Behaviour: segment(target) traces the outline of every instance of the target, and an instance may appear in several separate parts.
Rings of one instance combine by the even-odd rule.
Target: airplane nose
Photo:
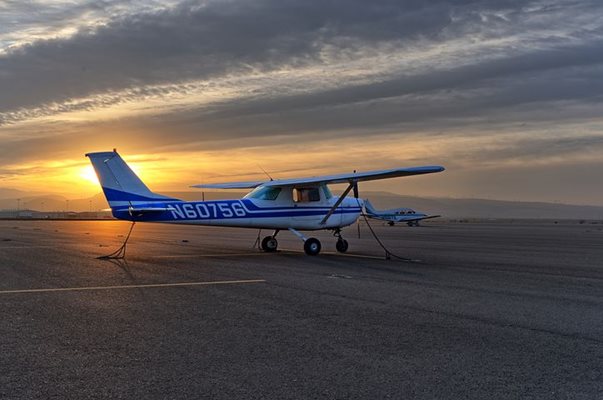
[[[355,198],[347,197],[345,203],[343,204],[347,207],[359,207],[357,206],[363,207],[364,205],[364,200],[360,198]]]

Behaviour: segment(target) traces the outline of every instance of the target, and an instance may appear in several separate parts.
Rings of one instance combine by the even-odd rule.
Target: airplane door
[[[332,197],[329,192],[324,191],[322,186],[317,187],[305,187],[293,188],[292,195],[294,206],[297,210],[298,214],[292,218],[295,222],[300,224],[309,228],[315,228],[318,223],[322,220],[327,213],[329,209],[335,202],[331,201]],[[341,221],[341,214],[333,214],[329,219],[330,223]]]

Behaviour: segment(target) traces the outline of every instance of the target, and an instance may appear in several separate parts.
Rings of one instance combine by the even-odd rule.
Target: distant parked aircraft
[[[395,223],[405,223],[409,226],[419,226],[419,221],[429,219],[440,217],[440,215],[428,215],[414,210],[410,208],[399,208],[381,211],[375,209],[372,205],[369,200],[364,200],[364,204],[366,212],[366,216],[370,218],[386,221],[391,226],[395,225]]]
[[[272,235],[264,237],[260,245],[265,252],[276,252],[278,244],[276,237],[281,230],[287,230],[303,240],[305,254],[316,255],[322,250],[319,239],[305,236],[299,231],[332,230],[337,239],[336,248],[340,253],[348,250],[348,242],[341,236],[341,229],[354,223],[362,213],[363,200],[358,198],[358,182],[440,172],[445,169],[440,166],[428,166],[392,169],[293,179],[211,184],[192,186],[200,188],[237,189],[254,189],[241,199],[232,200],[200,201],[187,202],[152,192],[127,165],[115,150],[110,152],[87,153],[95,170],[114,217],[135,222],[153,222],[269,229],[274,231]],[[334,196],[326,185],[344,183],[348,186],[341,196]],[[121,258],[125,253],[126,237],[123,247],[109,257]],[[346,197],[351,190],[355,198]]]

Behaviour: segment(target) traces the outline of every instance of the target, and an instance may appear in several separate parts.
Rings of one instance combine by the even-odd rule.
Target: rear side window
[[[320,201],[320,192],[318,188],[293,188],[293,198],[294,202],[313,202]]]

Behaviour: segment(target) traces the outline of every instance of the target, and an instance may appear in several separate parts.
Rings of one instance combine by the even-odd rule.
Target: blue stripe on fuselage
[[[331,207],[293,207],[289,206],[265,208],[254,206],[254,211],[250,211],[247,206],[247,201],[241,200],[225,200],[221,201],[190,202],[140,203],[134,205],[133,209],[158,208],[167,207],[171,210],[148,213],[132,217],[128,206],[112,207],[114,217],[121,219],[141,221],[155,221],[200,220],[216,220],[262,218],[297,217],[312,216],[324,216]],[[338,207],[333,214],[352,214],[361,212],[361,207]]]

